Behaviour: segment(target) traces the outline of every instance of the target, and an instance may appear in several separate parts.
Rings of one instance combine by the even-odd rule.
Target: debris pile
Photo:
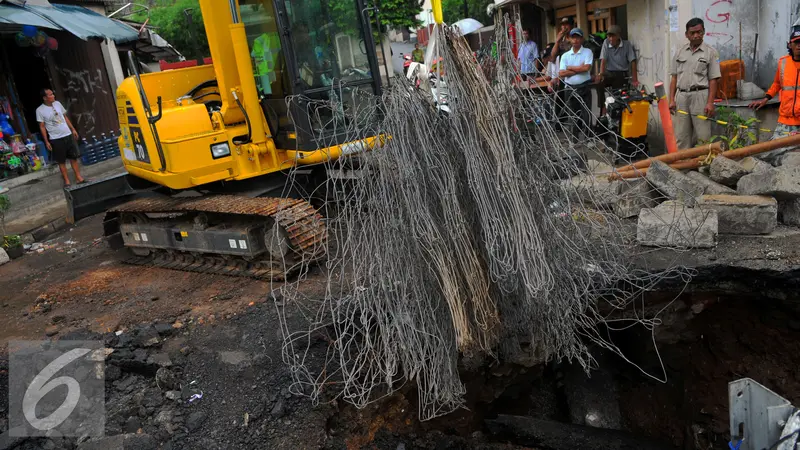
[[[395,82],[380,101],[353,102],[367,109],[350,113],[382,118],[369,129],[334,114],[329,128],[351,133],[352,140],[381,134],[388,137],[384,147],[358,158],[360,168],[371,175],[328,187],[339,214],[330,219],[329,261],[323,269],[329,280],[324,299],[305,297],[299,281],[286,287],[286,307],[301,309],[310,320],[307,329],[282,325],[285,338],[284,358],[295,378],[295,390],[318,401],[339,397],[361,408],[412,381],[417,387],[419,415],[424,420],[443,415],[463,405],[464,386],[458,374],[461,367],[475,368],[494,360],[530,366],[552,360],[570,360],[588,370],[595,364],[587,347],[594,344],[618,353],[619,349],[595,328],[605,320],[597,303],[612,309],[627,308],[642,291],[664,277],[682,275],[677,269],[655,274],[635,271],[632,266],[635,239],[613,212],[597,211],[596,204],[612,206],[618,184],[591,175],[565,180],[589,166],[580,149],[590,144],[612,154],[585,123],[575,128],[579,134],[563,134],[552,121],[544,120],[554,107],[564,109],[563,103],[538,89],[520,85],[507,35],[501,32],[496,36],[499,60],[496,79],[487,79],[462,36],[437,26],[433,45],[443,64],[443,80],[425,80],[418,86]],[[633,183],[624,190],[629,203],[620,207],[621,214],[652,201],[645,185]],[[322,340],[329,352],[321,370],[308,349]],[[302,99],[320,111],[311,117],[330,117],[331,104]],[[447,84],[448,108],[442,107],[438,93]],[[320,149],[330,145],[325,136],[319,136]],[[337,98],[355,94],[336,91]]]
[[[719,146],[706,146],[706,156],[700,156],[700,148],[654,158],[609,171],[592,174],[594,187],[601,186],[609,195],[593,205],[598,209],[611,209],[621,218],[638,217],[637,241],[642,245],[684,248],[712,248],[716,246],[718,235],[766,235],[772,233],[780,223],[800,227],[800,152],[790,150],[772,159],[774,166],[760,159],[758,154],[738,160],[732,159],[751,153],[747,148],[723,152]],[[796,136],[768,143],[767,150],[794,146],[798,143]],[[580,175],[569,181],[571,185],[584,181],[588,175]],[[689,154],[689,162],[677,160]]]

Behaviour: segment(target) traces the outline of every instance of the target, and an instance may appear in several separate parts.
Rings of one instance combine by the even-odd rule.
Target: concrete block
[[[766,196],[713,195],[704,195],[701,199],[700,208],[715,210],[718,216],[718,234],[750,235],[763,234],[769,234],[777,227],[778,202],[773,198]]]
[[[704,187],[681,172],[670,167],[666,164],[660,161],[653,161],[647,173],[646,178],[651,184],[669,199],[682,201],[689,206],[693,206],[696,202],[696,199],[704,194]]]
[[[793,199],[779,202],[779,210],[781,217],[781,222],[787,225],[800,227],[800,199]]]
[[[10,258],[7,253],[4,249],[0,247],[0,266],[10,261]]]
[[[617,186],[617,196],[616,201],[613,206],[613,210],[616,215],[621,218],[637,217],[642,208],[654,208],[658,203],[656,199],[656,193],[650,184],[644,178],[635,179],[621,180]]]
[[[563,185],[572,200],[581,202],[584,206],[592,206],[598,209],[611,209],[616,199],[617,186],[621,182],[618,180],[610,181],[607,175],[579,175],[568,180],[564,180]]]
[[[637,227],[637,241],[641,244],[647,246],[661,246],[685,248],[712,248],[716,246],[718,233],[718,214],[714,209],[692,208],[678,201],[667,201],[654,208],[641,210]]]
[[[800,152],[796,151],[790,151],[778,157],[775,162],[776,166],[788,167],[791,166],[800,166]]]
[[[724,185],[735,186],[738,180],[749,173],[746,169],[737,162],[719,155],[715,157],[710,166],[710,176],[711,180]]]
[[[741,178],[737,187],[738,194],[747,195],[769,195],[781,199],[789,199],[800,197],[800,167],[781,167],[779,168],[773,168],[763,172],[750,174]]]
[[[688,171],[685,175],[704,187],[704,194],[713,195],[723,195],[721,194],[735,195],[736,191],[728,187],[713,181],[703,174],[696,171]]]
[[[760,173],[772,169],[772,165],[760,159],[753,157],[747,157],[738,162],[743,167],[750,173]]]

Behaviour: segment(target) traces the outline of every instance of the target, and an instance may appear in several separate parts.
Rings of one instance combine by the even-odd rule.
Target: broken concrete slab
[[[600,209],[611,209],[616,199],[617,186],[621,182],[618,180],[609,180],[607,175],[594,175],[593,174],[576,176],[568,180],[564,180],[562,183],[572,201],[578,201],[588,206],[590,205]]]
[[[660,161],[653,161],[647,173],[646,178],[653,186],[670,199],[682,201],[689,206],[696,204],[696,199],[704,194],[705,187],[703,186],[679,171]]]
[[[740,179],[737,187],[737,193],[745,195],[768,195],[776,197],[780,199],[790,199],[800,197],[800,167],[793,167],[788,167],[773,168],[763,172],[750,174],[745,176]]]
[[[781,167],[800,166],[800,152],[795,150],[786,153],[776,158],[775,165]]]
[[[711,180],[724,185],[735,186],[738,180],[749,173],[743,166],[737,162],[723,156],[719,155],[715,157],[710,166],[709,173]]]
[[[10,258],[7,253],[3,248],[0,248],[0,265],[10,262]]]
[[[743,167],[750,173],[761,173],[773,168],[771,164],[754,157],[747,157],[738,162]]]
[[[718,233],[718,214],[714,209],[692,208],[681,202],[671,200],[651,209],[643,209],[640,213],[637,228],[637,240],[641,245],[650,246],[662,246],[684,248],[711,248],[716,246]]]
[[[644,178],[632,179],[621,180],[617,186],[617,199],[613,206],[613,210],[616,215],[621,218],[637,217],[641,209],[655,207],[658,203],[656,199],[657,192],[653,188]]]
[[[792,199],[779,202],[779,210],[781,217],[781,222],[787,225],[794,226],[800,226],[800,199]]]
[[[704,187],[704,194],[711,195],[720,195],[724,194],[731,195],[735,195],[736,191],[728,187],[713,181],[701,173],[696,171],[688,171],[685,175],[700,184]]]
[[[701,198],[700,207],[717,211],[718,218],[718,234],[748,235],[761,234],[769,234],[776,228],[777,224],[778,203],[774,198],[766,196],[713,195],[705,195]]]

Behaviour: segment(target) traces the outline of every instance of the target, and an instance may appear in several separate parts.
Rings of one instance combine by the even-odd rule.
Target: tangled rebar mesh
[[[424,420],[446,414],[464,405],[465,388],[459,377],[460,366],[474,367],[489,359],[530,365],[555,360],[578,362],[588,371],[594,363],[588,347],[593,344],[621,353],[603,330],[640,324],[652,329],[659,321],[642,315],[641,294],[666,277],[686,277],[687,271],[674,269],[654,273],[634,268],[634,231],[612,213],[597,207],[615,192],[580,188],[570,176],[584,172],[587,158],[575,148],[590,143],[607,156],[614,154],[585,123],[580,135],[561,133],[550,116],[565,106],[541,88],[518,89],[513,82],[518,75],[505,33],[498,33],[491,80],[457,31],[437,27],[434,32],[446,84],[449,112],[442,108],[444,84],[414,86],[406,80],[395,81],[378,101],[361,98],[358,91],[333,86],[328,102],[294,99],[332,134],[346,132],[352,142],[368,136],[386,136],[385,146],[357,156],[359,170],[327,182],[327,201],[337,208],[328,217],[328,259],[315,277],[326,280],[322,299],[307,293],[308,269],[282,288],[286,302],[280,308],[285,339],[283,356],[295,380],[294,390],[318,401],[339,396],[361,408],[413,380],[419,394],[419,417]],[[301,326],[290,321],[284,308],[298,308],[308,320]],[[330,147],[329,134],[319,135],[319,148]],[[621,310],[634,311],[624,319],[607,320]],[[311,349],[320,343],[328,348],[323,357]],[[341,159],[329,167],[343,173]],[[597,177],[585,176],[589,183],[601,183]]]

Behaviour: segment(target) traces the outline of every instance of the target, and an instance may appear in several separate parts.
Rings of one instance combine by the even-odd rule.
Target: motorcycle
[[[618,89],[606,90],[606,114],[598,119],[600,131],[606,144],[618,154],[621,161],[628,162],[648,157],[647,130],[650,106],[657,101],[657,97],[643,88],[635,89],[628,81],[628,86]]]

